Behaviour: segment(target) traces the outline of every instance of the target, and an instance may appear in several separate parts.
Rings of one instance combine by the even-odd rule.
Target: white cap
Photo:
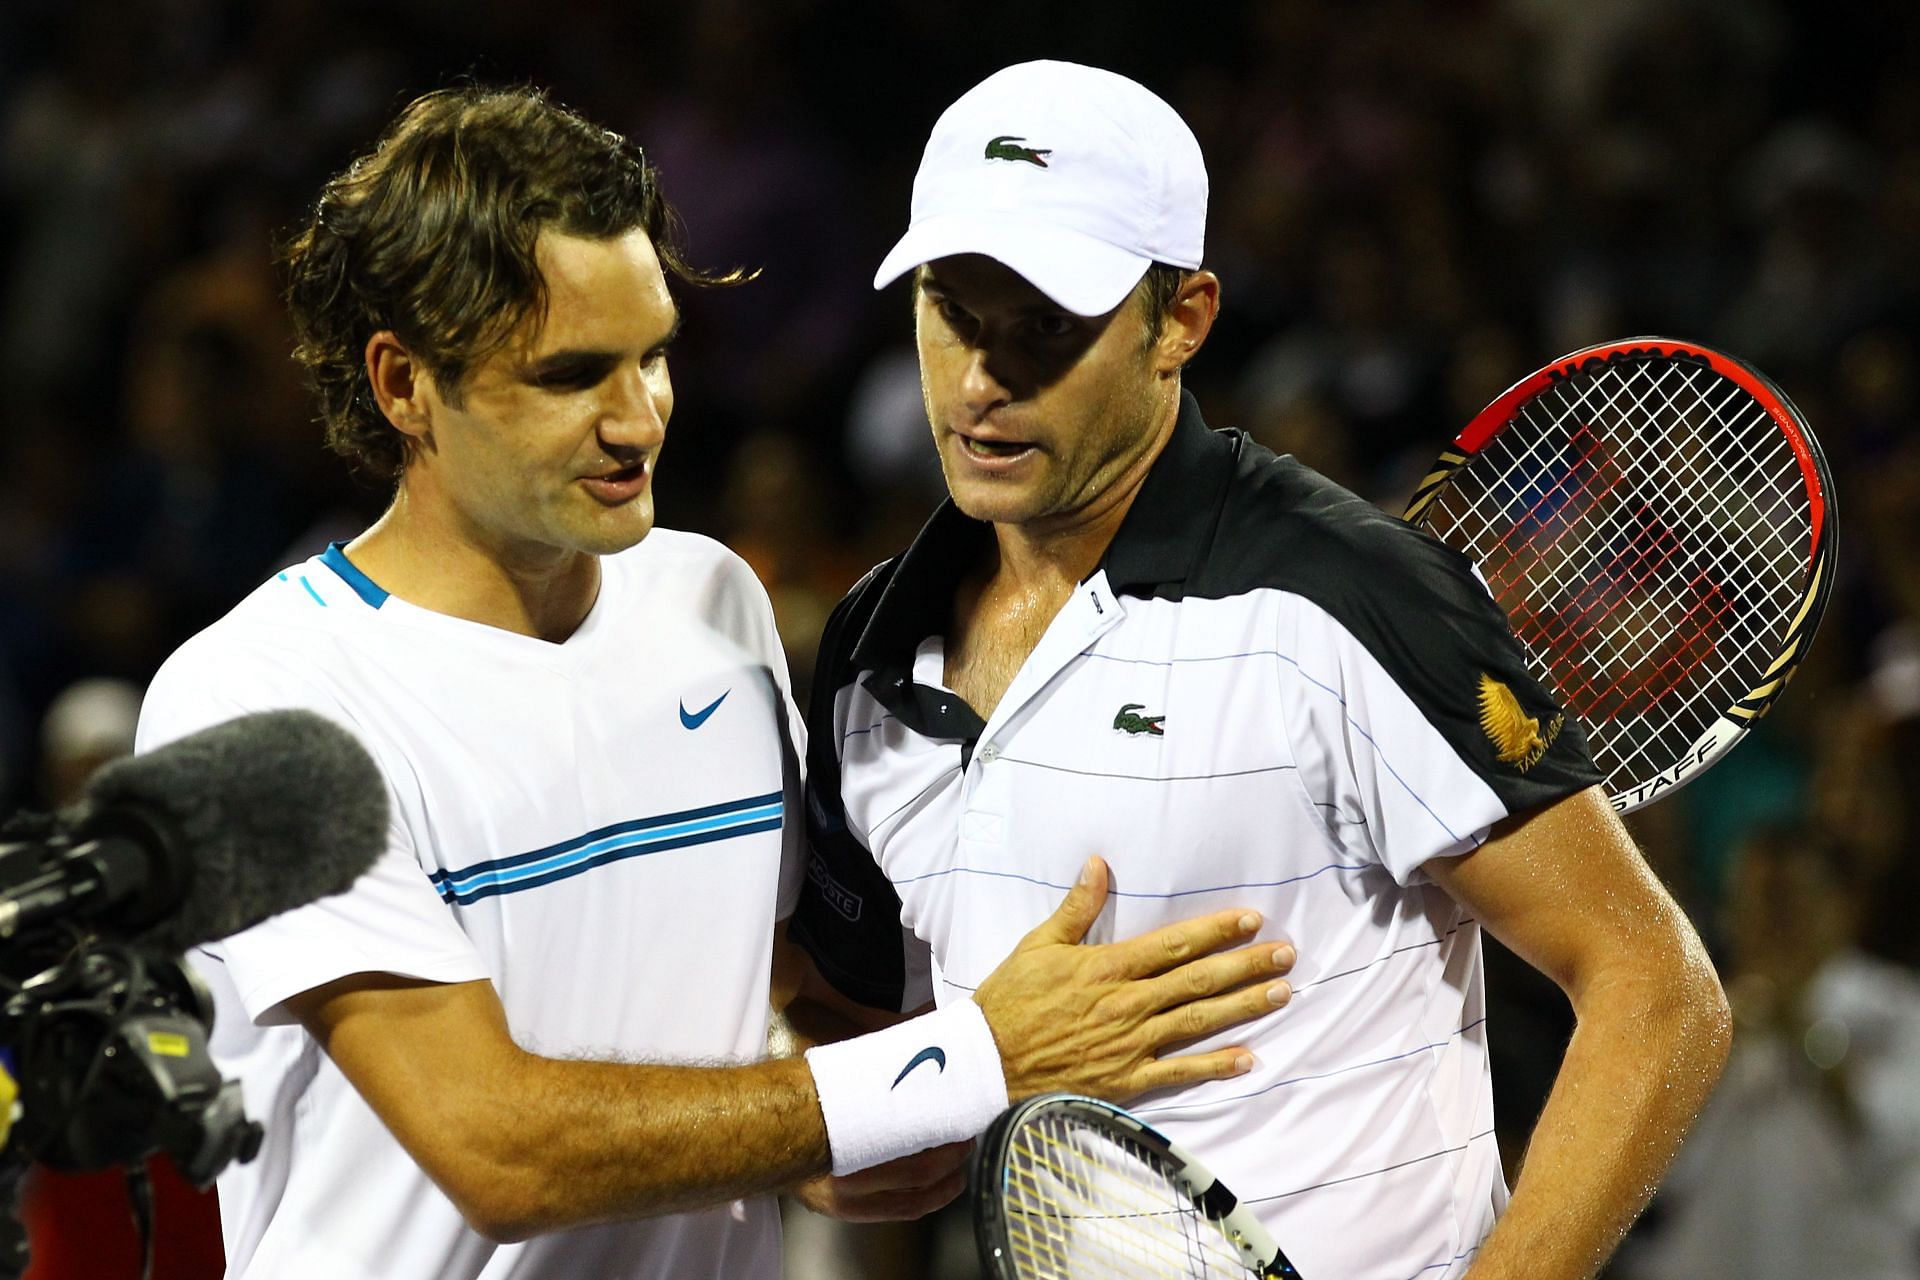
[[[1201,264],[1208,184],[1200,146],[1189,128],[1170,106],[1138,83],[1112,72],[1063,61],[1034,61],[997,71],[952,104],[934,125],[914,183],[909,229],[884,260],[874,278],[878,290],[924,262],[968,252],[992,257],[1023,277],[1058,304],[1077,315],[1102,315],[1120,304],[1155,261],[1193,270]]]

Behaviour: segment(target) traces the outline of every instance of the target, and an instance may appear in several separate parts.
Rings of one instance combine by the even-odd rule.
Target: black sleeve
[[[1411,602],[1418,621],[1402,630],[1356,607],[1351,614],[1373,630],[1377,656],[1465,762],[1487,783],[1512,815],[1533,811],[1605,780],[1593,761],[1582,725],[1531,672],[1507,616],[1475,574],[1469,559],[1426,534],[1407,526],[1406,555],[1412,572],[1402,582],[1402,604]]]
[[[1459,756],[1496,794],[1509,813],[1525,813],[1602,781],[1579,723],[1531,673],[1508,620],[1465,556],[1288,459],[1275,460],[1263,450],[1251,452],[1251,463],[1218,528],[1214,560],[1241,585],[1251,580],[1298,593],[1322,607],[1366,649]]]
[[[840,794],[840,737],[834,709],[840,692],[859,677],[852,660],[853,648],[891,573],[892,561],[871,571],[836,608],[825,627],[809,700],[805,818],[808,849],[807,874],[796,909],[788,922],[788,938],[807,952],[823,976],[843,995],[871,1007],[900,1013],[906,998],[907,966],[898,895],[865,846],[848,830]]]

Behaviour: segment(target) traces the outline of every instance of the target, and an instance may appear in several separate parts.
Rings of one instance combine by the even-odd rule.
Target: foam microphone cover
[[[177,951],[229,936],[280,913],[346,889],[377,860],[387,841],[388,793],[375,762],[351,732],[312,711],[286,710],[248,714],[102,768],[86,786],[75,839],[124,840],[137,844],[150,860],[147,881],[122,908],[118,922],[147,940]]]

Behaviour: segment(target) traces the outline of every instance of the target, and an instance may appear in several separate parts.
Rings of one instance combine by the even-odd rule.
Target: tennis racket
[[[1117,1107],[1075,1094],[1047,1094],[1024,1100],[1001,1115],[987,1131],[975,1152],[972,1182],[976,1238],[983,1267],[990,1280],[1247,1280],[1299,1280],[1299,1274],[1262,1226],[1206,1168],[1159,1132]]]
[[[1581,722],[1616,809],[1624,814],[1672,792],[1720,759],[1771,706],[1806,653],[1831,590],[1836,532],[1834,496],[1824,456],[1798,409],[1762,373],[1734,358],[1703,347],[1645,336],[1579,350],[1525,378],[1480,412],[1421,482],[1405,516],[1472,560],[1509,617],[1532,674]]]

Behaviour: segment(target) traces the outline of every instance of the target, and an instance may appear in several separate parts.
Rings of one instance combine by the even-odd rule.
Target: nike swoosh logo
[[[690,712],[686,709],[683,698],[680,704],[679,711],[680,719],[684,727],[690,730],[699,729],[731,692],[731,689],[725,691],[711,703],[696,712]]]
[[[925,1062],[933,1062],[939,1071],[943,1073],[946,1060],[946,1056],[943,1050],[936,1046],[930,1046],[917,1053],[904,1067],[890,1088],[895,1088],[918,1066]]]

